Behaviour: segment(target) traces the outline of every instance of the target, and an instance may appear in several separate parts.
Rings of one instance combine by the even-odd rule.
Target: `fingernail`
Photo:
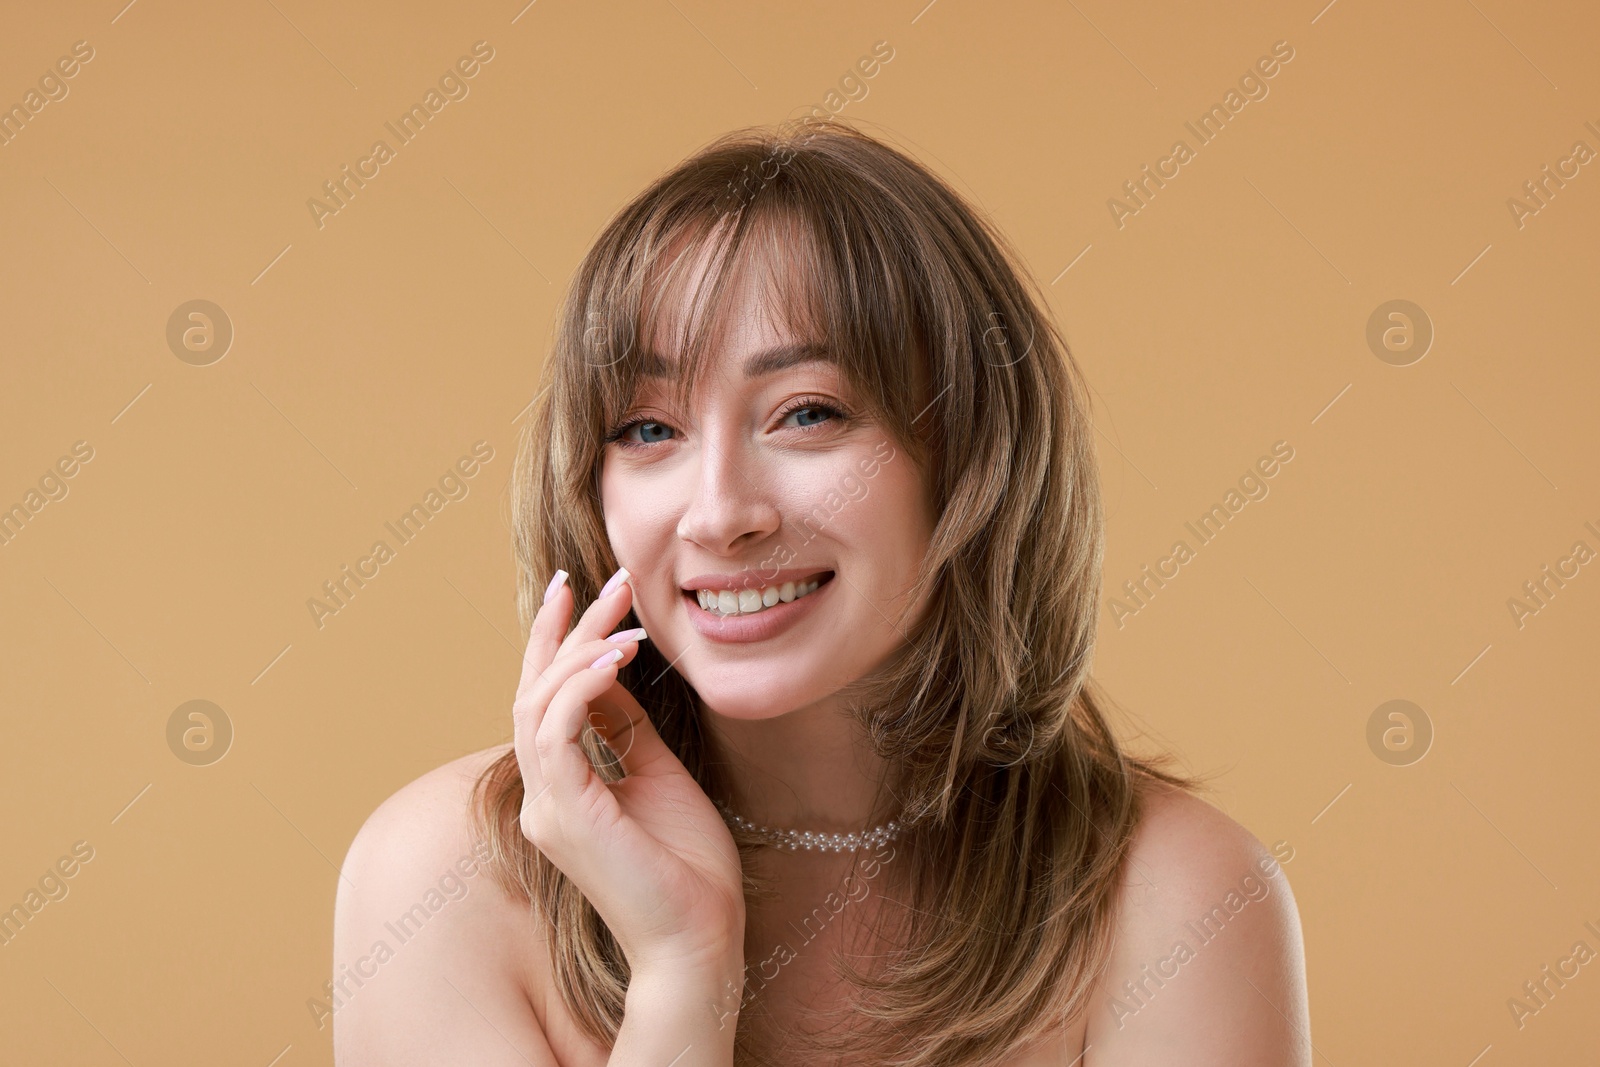
[[[598,669],[609,665],[620,659],[623,655],[622,649],[614,649],[605,653],[599,657],[591,665],[591,669]]]
[[[547,587],[543,599],[544,604],[548,602],[565,582],[569,574],[564,570],[558,569],[555,573]]]
[[[612,643],[622,643],[630,641],[640,640],[646,638],[646,631],[642,628],[633,628],[613,635],[606,640]]]
[[[629,577],[629,573],[626,568],[619,568],[617,572],[609,579],[599,594],[599,598],[602,599],[613,592]]]

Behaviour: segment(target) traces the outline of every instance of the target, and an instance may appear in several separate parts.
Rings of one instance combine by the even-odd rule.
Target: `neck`
[[[719,763],[732,792],[729,804],[733,811],[751,822],[768,827],[845,833],[875,826],[897,815],[890,798],[877,796],[887,768],[861,736],[854,720],[838,700],[829,699],[767,719],[728,718],[701,704],[701,720],[708,738],[709,758]]]

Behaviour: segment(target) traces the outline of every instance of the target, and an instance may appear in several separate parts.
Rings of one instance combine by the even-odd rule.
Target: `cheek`
[[[836,541],[875,572],[875,580],[899,585],[906,575],[914,572],[931,534],[932,523],[921,480],[903,452],[898,452],[888,461],[879,464],[874,474],[865,476],[855,462],[828,483],[830,506],[839,509],[833,516],[830,529]]]

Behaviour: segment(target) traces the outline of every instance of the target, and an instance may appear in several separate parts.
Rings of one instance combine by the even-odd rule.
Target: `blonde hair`
[[[1147,783],[1192,784],[1158,759],[1135,759],[1118,746],[1089,673],[1101,584],[1103,520],[1087,391],[1041,295],[1006,242],[943,181],[888,144],[834,121],[747,129],[724,135],[653,183],[612,219],[576,271],[515,465],[512,498],[519,613],[526,633],[551,572],[566,567],[579,606],[588,602],[615,568],[596,492],[606,434],[630,403],[641,351],[670,300],[670,282],[699,249],[714,251],[704,324],[714,325],[731,277],[750,259],[774,264],[771,307],[798,335],[822,340],[857,393],[921,469],[938,521],[909,601],[927,599],[899,657],[861,684],[854,707],[862,734],[892,770],[881,791],[895,799],[906,829],[893,849],[909,897],[892,928],[894,951],[865,973],[835,959],[836,973],[853,988],[858,1030],[830,1049],[848,1049],[853,1062],[946,1067],[987,1063],[1069,1021],[1084,1008],[1109,952],[1121,874]],[[479,780],[474,812],[492,848],[491,871],[548,926],[556,982],[565,1005],[584,1030],[609,1047],[620,1029],[629,967],[608,929],[577,888],[521,835],[522,783],[514,753],[505,753]],[[619,678],[711,799],[729,802],[724,772],[707,757],[694,690],[647,641]],[[691,330],[685,315],[679,395],[687,396],[715,329]],[[602,745],[586,736],[585,748],[607,781],[622,773]],[[748,874],[754,840],[737,832],[749,895],[771,891]]]

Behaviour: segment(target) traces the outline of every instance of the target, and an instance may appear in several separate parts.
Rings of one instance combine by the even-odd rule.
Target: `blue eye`
[[[791,413],[798,420],[796,424],[802,426],[811,425],[816,425],[825,420],[827,410],[817,406],[808,406]],[[807,421],[807,414],[815,416],[823,416],[815,421]]]
[[[845,418],[845,413],[832,404],[823,402],[818,398],[803,398],[790,406],[782,415],[786,423],[790,417],[796,418],[795,428],[810,429],[822,425],[830,419],[838,420]]]
[[[636,419],[616,427],[605,436],[606,444],[615,443],[624,448],[639,448],[671,439],[669,435],[674,432],[671,427],[659,421],[640,419]],[[635,429],[639,430],[641,440],[633,440],[631,434]]]

